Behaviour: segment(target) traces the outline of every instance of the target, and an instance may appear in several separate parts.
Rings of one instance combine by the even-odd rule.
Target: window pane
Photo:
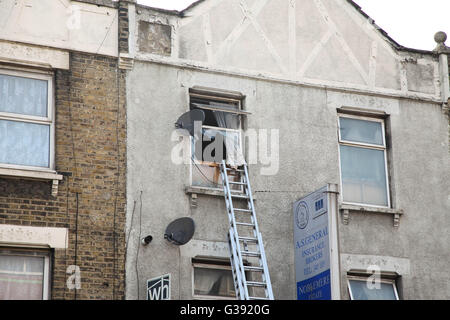
[[[8,255],[0,255],[0,300],[39,300],[43,298],[44,261],[43,257],[12,256]]]
[[[369,284],[365,281],[353,280],[349,281],[351,287],[351,291],[353,296],[353,300],[397,300],[395,293],[394,288],[392,283],[385,283],[373,284],[369,283]]]
[[[382,126],[380,122],[368,121],[343,117],[340,117],[340,132],[342,140],[373,144],[376,145],[384,145],[383,140],[382,130]]]
[[[48,82],[44,80],[33,79],[7,75],[0,74],[0,111],[5,112],[36,116],[47,117],[48,93]]]
[[[348,202],[384,206],[388,206],[388,202],[386,182],[385,161],[384,150],[378,150],[340,145],[341,171],[343,194],[343,201]]]
[[[0,163],[30,166],[49,167],[50,135],[50,125],[43,125],[39,124],[5,120],[0,120]]]
[[[234,297],[235,295],[234,283],[233,283],[231,270],[212,269],[204,268],[200,268],[196,267],[194,270],[194,294],[197,295],[224,296],[222,297]]]

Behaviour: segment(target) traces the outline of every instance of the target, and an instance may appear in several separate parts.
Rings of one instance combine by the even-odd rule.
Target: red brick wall
[[[51,182],[35,181],[0,177],[0,224],[11,224],[29,226],[65,227],[69,229],[69,242],[67,250],[55,249],[54,256],[51,289],[51,299],[124,299],[125,218],[126,184],[125,178],[126,157],[125,73],[117,68],[117,58],[112,58],[90,54],[70,53],[70,70],[56,70],[55,75],[56,136],[56,168],[59,173],[64,175],[64,180],[60,181],[58,194],[55,198],[51,196]],[[67,266],[77,264],[81,271],[81,290],[67,289],[66,280],[70,275],[66,273]]]

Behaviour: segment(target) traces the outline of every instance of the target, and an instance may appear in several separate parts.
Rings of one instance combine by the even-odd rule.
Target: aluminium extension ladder
[[[237,299],[244,300],[274,300],[261,234],[258,228],[253,200],[248,173],[247,165],[245,164],[236,169],[227,168],[225,161],[223,159],[220,168],[224,192],[226,205],[230,226],[228,235],[230,250],[230,260],[232,268],[233,277]],[[243,209],[233,205],[233,198],[238,198],[246,200],[247,204]],[[230,176],[240,177],[239,181],[230,180]],[[241,190],[232,189],[232,187],[237,187]],[[236,204],[242,204],[242,202],[236,201]],[[233,190],[238,191],[238,193],[231,191]]]

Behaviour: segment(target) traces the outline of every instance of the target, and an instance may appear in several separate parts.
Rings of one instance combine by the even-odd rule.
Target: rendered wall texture
[[[127,126],[128,130],[127,225],[130,235],[127,254],[127,299],[145,299],[145,279],[168,273],[172,275],[172,299],[192,299],[192,258],[197,256],[224,257],[227,238],[227,220],[224,198],[198,192],[195,202],[186,187],[190,185],[190,164],[176,165],[171,160],[171,149],[180,142],[171,136],[175,120],[190,108],[188,89],[197,86],[239,92],[245,96],[245,110],[251,112],[244,120],[245,130],[279,129],[280,170],[272,176],[261,175],[262,163],[250,165],[250,175],[260,229],[263,236],[275,299],[296,299],[293,248],[293,202],[328,183],[340,184],[338,143],[337,108],[350,107],[367,112],[385,112],[389,136],[388,165],[393,210],[404,210],[398,226],[394,226],[394,214],[381,211],[354,210],[345,222],[342,209],[338,215],[342,271],[342,298],[347,298],[346,271],[372,263],[400,272],[403,299],[423,299],[450,298],[444,266],[449,263],[447,255],[450,204],[447,197],[450,184],[448,117],[441,108],[438,59],[431,54],[396,50],[367,19],[345,1],[244,1],[237,3],[209,0],[190,9],[181,16],[140,7],[136,10],[135,33],[130,34],[130,41],[139,44],[143,40],[138,27],[141,23],[160,24],[172,27],[171,55],[154,50],[140,50],[138,44],[133,68],[127,75]],[[197,228],[192,242],[180,248],[162,239],[166,225],[183,215],[193,218]],[[153,234],[154,240],[147,248],[139,247],[139,235]],[[165,37],[161,30],[146,40],[157,41]]]

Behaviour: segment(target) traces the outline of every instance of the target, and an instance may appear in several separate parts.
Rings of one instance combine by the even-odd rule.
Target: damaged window
[[[191,143],[193,165],[192,172],[192,185],[211,188],[222,188],[219,166],[223,159],[232,167],[236,167],[241,165],[245,162],[243,154],[241,130],[242,116],[244,113],[241,109],[241,100],[209,95],[194,93],[190,92],[190,110],[198,109],[203,111],[205,115],[205,119],[201,127],[195,129],[196,138]]]

